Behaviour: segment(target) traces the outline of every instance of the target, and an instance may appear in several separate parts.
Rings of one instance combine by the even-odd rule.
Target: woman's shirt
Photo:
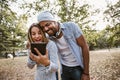
[[[46,48],[48,51],[48,55],[50,59],[50,65],[46,67],[44,65],[40,65],[39,63],[39,65],[35,63],[37,62],[33,61],[29,58],[28,57],[28,62],[27,63],[28,67],[32,69],[35,65],[37,65],[36,75],[35,76],[35,80],[56,80],[56,72],[58,69],[58,57],[57,53],[58,51],[56,46],[54,42],[50,40],[49,41],[46,47]]]

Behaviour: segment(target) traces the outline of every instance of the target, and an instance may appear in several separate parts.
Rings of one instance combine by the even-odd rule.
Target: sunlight
[[[80,6],[81,5],[86,3],[89,4],[91,6],[89,10],[91,12],[92,12],[97,9],[101,10],[99,11],[101,12],[97,14],[88,18],[89,19],[93,20],[94,22],[98,21],[97,22],[96,26],[91,27],[97,30],[101,30],[104,29],[107,23],[106,21],[103,21],[103,13],[107,7],[107,3],[111,3],[112,5],[116,3],[118,0],[99,0],[101,1],[95,0],[76,0]],[[18,15],[25,13],[25,10],[20,9],[19,10],[18,5],[24,2],[20,0],[17,1],[17,2],[11,5],[11,9],[16,12],[17,12]],[[27,22],[27,26],[28,28],[31,24],[32,23],[34,22],[35,24],[37,21],[37,17],[38,13],[34,15],[29,18]],[[31,1],[23,0],[27,3],[32,3],[34,1],[36,0],[29,0]],[[53,0],[52,0],[51,4],[52,3],[55,1]],[[92,23],[88,24],[91,25],[91,24]],[[69,1],[71,0],[67,0]],[[15,6],[17,7],[14,7]]]

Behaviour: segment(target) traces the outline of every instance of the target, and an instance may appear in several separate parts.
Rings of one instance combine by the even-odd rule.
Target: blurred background
[[[27,55],[28,55],[26,46],[27,44],[27,32],[29,27],[32,23],[37,22],[37,17],[38,13],[44,10],[48,10],[55,14],[56,19],[60,22],[73,21],[77,23],[79,25],[83,32],[89,46],[90,52],[90,70],[91,80],[120,80],[120,0],[0,0],[0,80],[33,80],[34,72],[36,70],[29,70],[26,65],[27,59]]]
[[[27,42],[27,31],[29,27],[33,22],[37,22],[37,15],[40,11],[45,10],[50,10],[60,22],[73,21],[79,24],[79,25],[83,31],[89,45],[90,50],[110,48],[116,48],[120,47],[120,0],[103,0],[99,1],[95,0],[29,0],[31,1],[25,0],[1,0],[0,3],[0,56],[2,56],[11,53],[11,54],[15,54],[14,56],[18,55],[21,51],[21,54],[25,52],[25,46]]]

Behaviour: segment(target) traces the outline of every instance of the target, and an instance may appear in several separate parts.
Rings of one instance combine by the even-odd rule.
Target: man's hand
[[[81,80],[90,80],[90,76],[85,74],[82,74]]]
[[[48,57],[48,51],[46,49],[46,53],[47,54],[43,55],[39,52],[37,48],[34,48],[36,52],[38,55],[39,56],[37,56],[32,53],[30,53],[30,58],[38,64],[42,64],[42,65],[46,66],[50,65],[50,61]]]

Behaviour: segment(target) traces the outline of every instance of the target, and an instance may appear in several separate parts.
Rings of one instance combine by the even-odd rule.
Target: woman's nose
[[[39,34],[36,34],[36,37],[39,37]]]

